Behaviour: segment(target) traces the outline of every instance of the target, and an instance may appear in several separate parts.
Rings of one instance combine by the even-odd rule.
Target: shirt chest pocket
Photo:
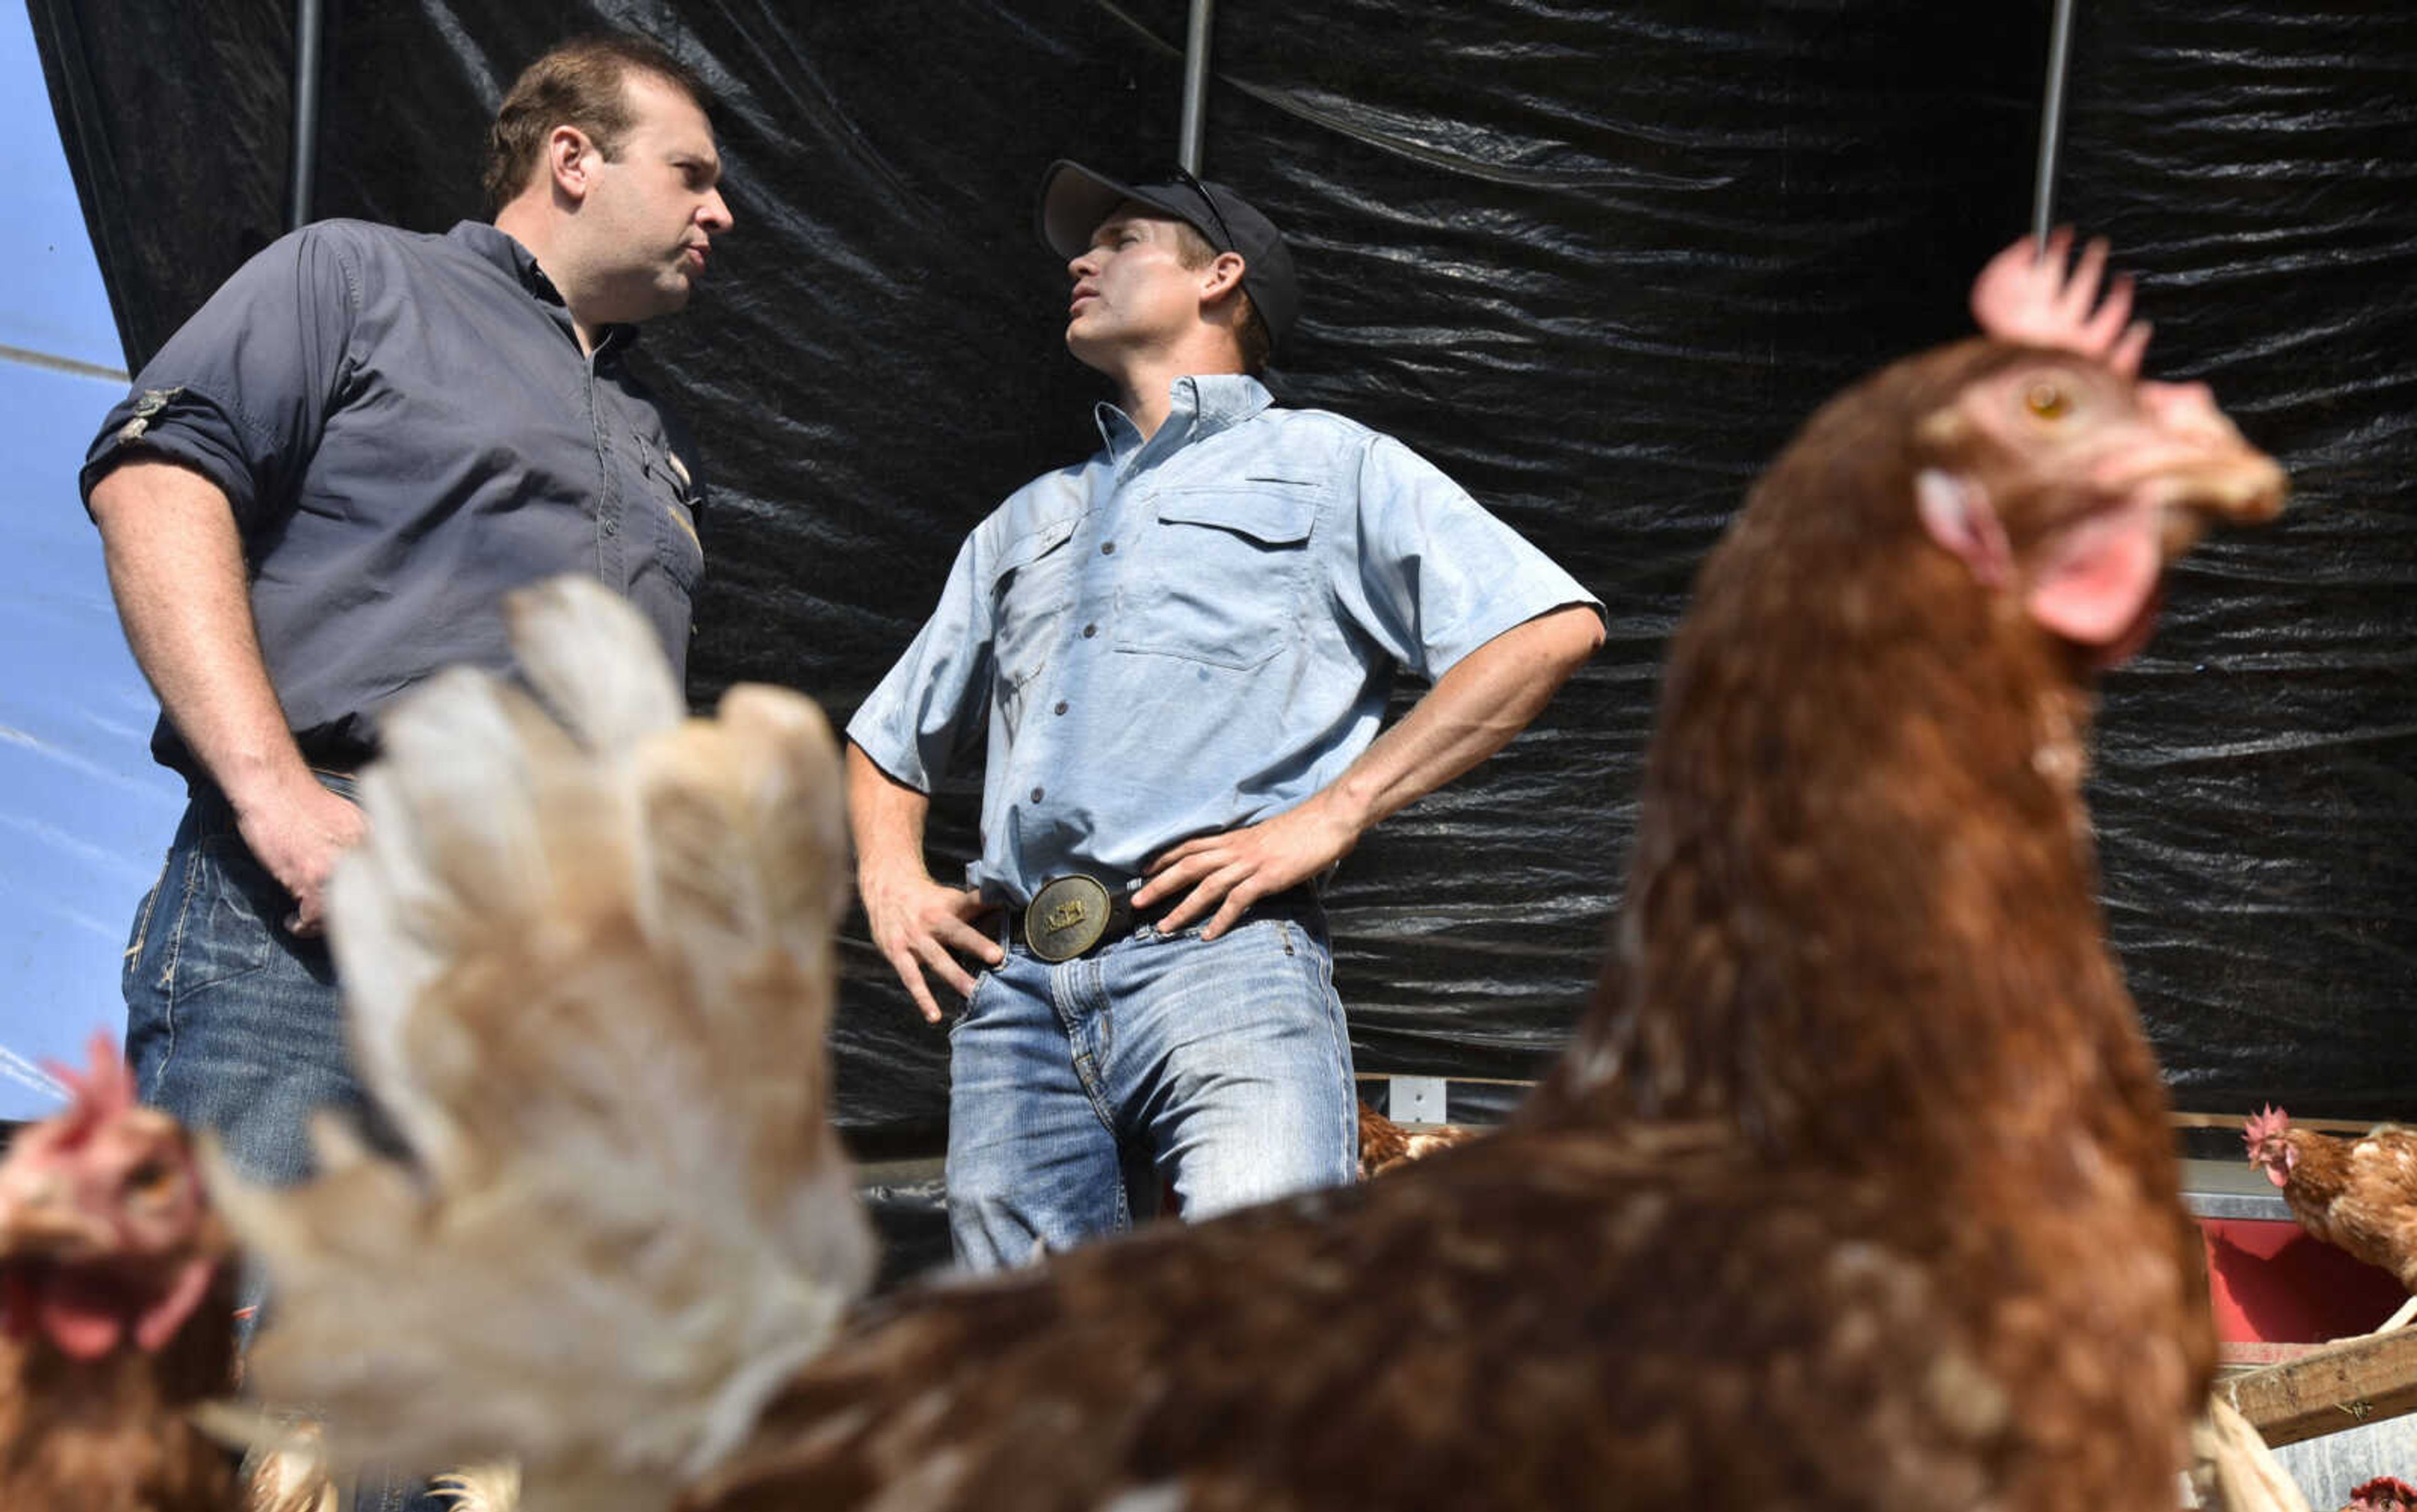
[[[1065,549],[1080,520],[1070,518],[1038,527],[1014,541],[1003,555],[992,579],[991,598],[994,626],[994,652],[1002,685],[1011,694],[1018,693],[1046,667],[1053,648],[1062,636],[1063,623],[1073,595],[1073,553]]]
[[[667,448],[642,438],[639,443],[646,496],[644,506],[654,553],[661,567],[682,589],[692,592],[704,572],[704,554],[694,519],[698,496],[692,476],[677,456]]]
[[[1143,527],[1140,570],[1119,595],[1117,649],[1120,651],[1170,656],[1231,669],[1249,669],[1268,662],[1299,634],[1302,602],[1309,580],[1309,543],[1318,515],[1321,492],[1315,483],[1253,479],[1242,486],[1175,488],[1162,494],[1153,518]]]

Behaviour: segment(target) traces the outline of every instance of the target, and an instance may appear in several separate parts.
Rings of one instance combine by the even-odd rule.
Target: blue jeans
[[[1347,1184],[1356,1174],[1357,1123],[1349,1045],[1321,917],[1312,910],[1300,917],[1256,917],[1215,941],[1201,941],[1196,928],[1163,937],[1146,927],[1086,957],[1051,966],[1011,940],[1005,963],[983,973],[952,1029],[947,1197],[956,1260],[968,1270],[999,1270],[1132,1226],[1134,1211],[1124,1179],[1130,1156],[1147,1183],[1164,1182],[1190,1220],[1317,1186]]]
[[[312,1174],[307,1119],[321,1107],[359,1113],[365,1099],[351,1072],[333,964],[323,938],[297,939],[281,927],[294,900],[250,853],[236,830],[232,810],[215,791],[197,785],[154,890],[139,909],[125,957],[123,983],[128,1008],[126,1048],[144,1101],[217,1136],[235,1168],[250,1180],[275,1186],[294,1185]],[[350,779],[328,776],[326,785],[350,798]],[[246,1306],[257,1301],[256,1283],[247,1281]]]
[[[295,902],[243,845],[225,800],[206,785],[196,784],[157,884],[139,908],[125,956],[123,985],[128,1009],[126,1049],[143,1099],[193,1128],[213,1131],[234,1167],[248,1179],[275,1187],[298,1184],[313,1173],[307,1122],[321,1107],[338,1110],[386,1141],[351,1071],[340,992],[324,939],[297,939],[282,928]],[[364,1476],[354,1489],[354,1512],[435,1512],[446,1504],[387,1476]],[[266,1288],[257,1271],[247,1271],[239,1286],[239,1340],[248,1343]],[[355,790],[350,778],[321,772],[322,784],[349,799]]]

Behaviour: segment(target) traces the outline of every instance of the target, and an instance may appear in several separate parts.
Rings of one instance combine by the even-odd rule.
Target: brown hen
[[[2391,1123],[2378,1124],[2361,1137],[2337,1138],[2292,1125],[2287,1113],[2270,1107],[2245,1122],[2244,1136],[2249,1163],[2279,1188],[2293,1217],[2315,1237],[2393,1274],[2413,1296],[2384,1326],[2396,1328],[2417,1314],[2417,1129]]]
[[[2157,1075],[2104,939],[2080,786],[2091,667],[2139,639],[2163,564],[2212,514],[2263,519],[2278,506],[2283,481],[2196,390],[2138,386],[2081,359],[1977,343],[1903,362],[1826,407],[1774,467],[1704,574],[1673,653],[1616,956],[1577,1045],[1534,1104],[1503,1132],[1381,1184],[1060,1257],[1042,1274],[910,1299],[856,1330],[774,1402],[750,1448],[682,1504],[722,1512],[803,1506],[1281,1508],[1768,1505],[2058,1508],[2165,1504],[2213,1361]]]
[[[18,1135],[0,1173],[0,1507],[85,1512],[230,1512],[235,1493],[228,1454],[192,1427],[188,1411],[228,1389],[233,1358],[233,1246],[204,1196],[187,1136],[168,1116],[136,1105],[132,1078],[106,1035],[95,1035],[85,1073],[58,1072],[72,1094],[67,1109]]]
[[[794,1036],[826,1003],[828,955],[737,994],[761,940],[723,927],[707,953],[656,897],[721,846],[729,916],[780,848],[834,845],[838,792],[822,730],[813,755],[756,758],[695,741],[682,784],[797,806],[739,805],[663,844],[649,736],[573,743],[504,695],[422,701],[400,720],[388,775],[370,784],[376,887],[338,879],[337,939],[352,981],[404,962],[363,1034],[372,1076],[439,1149],[424,1194],[364,1162],[353,1192],[242,1208],[288,1299],[344,1295],[343,1253],[373,1186],[417,1227],[361,1245],[410,1260],[377,1280],[411,1334],[299,1300],[258,1362],[288,1395],[355,1394],[342,1422],[387,1425],[377,1447],[434,1460],[518,1449],[531,1506],[688,1508],[1216,1509],[1766,1506],[2046,1510],[2166,1504],[2213,1358],[2155,1071],[2104,937],[2081,779],[2093,671],[2145,635],[2163,567],[2210,519],[2271,516],[2284,483],[2197,389],[2140,384],[2087,358],[1975,342],[1908,359],[1832,403],[1774,466],[1705,572],[1672,655],[1628,895],[1603,986],[1568,1059],[1509,1128],[1380,1182],[1060,1255],[1038,1271],[922,1291],[859,1314],[816,1359],[798,1363],[821,1311],[788,1309],[750,1363],[718,1365],[673,1324],[814,1291],[813,1245],[702,1245],[690,1195],[647,1184],[707,1179],[707,1164],[588,1162],[552,1128],[572,1104],[590,1142],[718,1148],[800,1236],[817,1184],[784,1091],[820,1067]],[[768,1048],[682,1070],[648,1098],[589,1068],[591,1036],[646,1042],[662,1058],[752,1021]],[[537,634],[606,665],[645,644],[604,593],[558,593]],[[369,1379],[399,1358],[442,1403],[362,1389],[319,1364],[350,1349]],[[494,1060],[532,1083],[486,1101],[433,1090]],[[827,939],[831,898],[800,893],[782,918]],[[448,802],[508,832],[502,854],[465,842]],[[558,709],[592,730],[579,692],[539,671]],[[716,1289],[688,1268],[700,1253],[728,1264]]]

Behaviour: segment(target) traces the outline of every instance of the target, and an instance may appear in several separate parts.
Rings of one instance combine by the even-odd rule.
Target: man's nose
[[[709,191],[698,214],[698,223],[709,231],[717,233],[730,229],[735,222],[734,218],[719,190]]]

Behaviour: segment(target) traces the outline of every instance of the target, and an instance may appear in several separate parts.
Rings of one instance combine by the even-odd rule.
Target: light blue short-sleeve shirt
[[[1147,442],[1120,409],[1100,405],[1102,451],[1024,486],[976,528],[960,550],[934,616],[848,726],[847,737],[890,777],[927,793],[987,725],[980,857],[968,866],[968,885],[1019,906],[1051,876],[1075,870],[1123,883],[1173,844],[1273,817],[1331,784],[1376,738],[1396,667],[1430,681],[1498,634],[1558,607],[1600,602],[1436,468],[1392,439],[1330,412],[1274,408],[1264,387],[1245,375],[1178,378],[1168,420]]]

